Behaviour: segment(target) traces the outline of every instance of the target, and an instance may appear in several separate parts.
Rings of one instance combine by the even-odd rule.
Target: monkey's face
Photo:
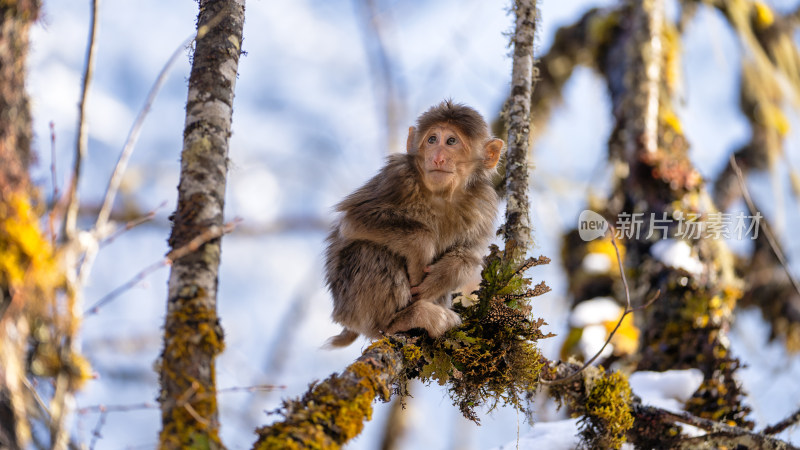
[[[471,165],[472,159],[468,142],[457,128],[448,124],[437,124],[421,135],[418,153],[417,157],[419,161],[424,183],[429,190],[436,193],[452,192],[458,185],[460,180],[464,180],[473,169]]]

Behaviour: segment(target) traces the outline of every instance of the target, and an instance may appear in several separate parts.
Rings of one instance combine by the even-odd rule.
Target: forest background
[[[510,64],[507,34],[513,23],[503,2],[249,2],[236,93],[225,218],[242,218],[235,231],[223,239],[219,312],[226,335],[226,350],[217,362],[218,379],[219,395],[223,441],[233,449],[252,444],[252,429],[271,420],[262,413],[277,408],[280,398],[304,392],[309,382],[341,369],[360,354],[360,346],[332,352],[318,348],[337,328],[329,320],[330,300],[322,284],[320,257],[332,205],[376,172],[387,152],[402,150],[405,129],[420,111],[448,96],[474,106],[491,120],[496,118],[508,91]],[[554,290],[534,301],[534,315],[545,318],[556,337],[539,342],[546,357],[557,358],[568,331],[567,317],[572,301],[560,259],[563,234],[576,226],[588,194],[605,198],[610,190],[606,148],[613,124],[604,82],[589,70],[578,68],[564,88],[564,101],[537,133],[534,142],[531,198],[535,248],[530,253],[549,255],[554,262],[536,271]],[[159,430],[158,379],[151,366],[160,352],[167,269],[153,273],[84,320],[81,336],[85,353],[98,377],[79,392],[73,433],[88,442],[99,418],[92,405],[140,405],[132,410],[108,413],[95,448],[153,447]],[[81,181],[83,218],[98,210],[108,176],[148,90],[171,53],[195,30],[195,3],[107,2],[101,3],[96,71],[88,104],[89,154]],[[100,251],[84,295],[89,306],[166,254],[167,217],[174,208],[189,62],[184,56],[174,68],[144,125],[113,216],[122,222],[155,210],[155,219],[119,237]],[[751,139],[751,126],[739,109],[740,64],[747,51],[718,11],[702,6],[684,29],[680,66],[683,78],[675,110],[691,148],[689,158],[702,176],[711,181],[727,167],[730,154]],[[31,176],[46,193],[50,191],[50,122],[55,133],[56,182],[62,191],[71,165],[89,14],[87,1],[45,2],[42,17],[33,28],[28,80],[38,162]],[[739,311],[730,335],[732,352],[750,366],[738,372],[753,408],[752,419],[761,424],[774,423],[798,408],[800,389],[793,381],[800,373],[798,357],[785,351],[782,339],[768,343],[770,328],[756,309]],[[528,427],[516,411],[501,408],[483,417],[480,429],[461,418],[439,386],[413,388],[405,448],[491,447],[507,443]],[[768,170],[750,174],[748,186],[765,217],[771,220],[796,274],[800,242],[793,231],[800,218],[791,180],[792,167],[800,167],[797,105],[788,97],[783,108],[788,130],[782,138],[784,157]],[[536,55],[545,54],[558,27],[574,23],[590,7],[614,6],[615,2],[542,3]],[[390,405],[377,405],[375,416],[351,448],[371,448],[381,439]],[[537,406],[538,421],[560,418],[551,404]],[[236,389],[268,384],[286,387],[266,393]],[[748,255],[752,241],[730,241],[733,250]],[[795,2],[769,2],[776,11],[793,11]],[[678,5],[667,1],[667,18],[678,19]],[[730,212],[747,210],[739,200],[730,206]],[[797,443],[796,432],[780,435]]]

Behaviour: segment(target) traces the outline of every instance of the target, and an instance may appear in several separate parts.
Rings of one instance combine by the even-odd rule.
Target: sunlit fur
[[[502,141],[489,139],[487,125],[480,115],[471,108],[447,101],[430,109],[419,118],[416,129],[426,131],[438,125],[455,126],[468,150],[447,163],[469,168],[455,172],[452,188],[447,193],[430,190],[424,181],[424,148],[420,152],[419,137],[412,128],[409,138],[409,153],[392,155],[378,174],[336,206],[340,216],[329,236],[326,257],[326,280],[334,299],[333,319],[346,328],[328,342],[334,346],[348,345],[361,333],[371,338],[422,327],[434,338],[460,323],[459,316],[449,309],[451,293],[475,277],[480,268],[482,256],[493,233],[498,200],[489,178],[502,148]]]

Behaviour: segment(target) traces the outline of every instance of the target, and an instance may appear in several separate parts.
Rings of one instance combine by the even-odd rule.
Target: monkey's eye
[[[437,140],[436,136],[430,136],[427,141],[430,144],[435,144]]]
[[[449,145],[454,145],[456,143],[456,139],[453,137],[451,137],[447,139],[446,143]]]

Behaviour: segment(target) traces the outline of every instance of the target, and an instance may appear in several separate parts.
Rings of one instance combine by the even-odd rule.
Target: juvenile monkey
[[[417,119],[416,127],[409,127],[406,154],[391,155],[383,168],[378,174],[336,206],[341,215],[329,236],[326,257],[326,281],[333,295],[333,320],[344,326],[344,331],[328,340],[331,346],[348,346],[360,334],[373,338],[421,327],[432,337],[440,336],[449,329],[460,324],[460,318],[451,308],[451,294],[474,277],[480,268],[483,254],[491,238],[499,201],[490,179],[504,145],[502,140],[490,137],[487,124],[480,114],[470,107],[447,100],[429,109]]]

